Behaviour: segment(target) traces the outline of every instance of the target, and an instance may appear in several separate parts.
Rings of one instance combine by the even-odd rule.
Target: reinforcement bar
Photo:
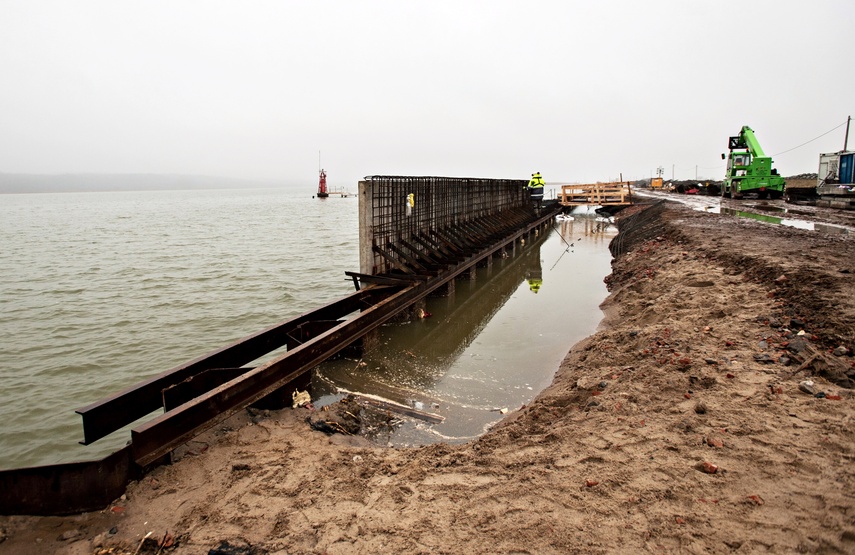
[[[415,259],[434,254],[422,241],[431,236],[453,234],[464,252],[474,249],[495,234],[531,221],[534,213],[525,180],[436,177],[369,176],[359,183],[360,215],[360,272],[369,275],[388,275],[418,273],[406,256],[394,253],[396,248]]]

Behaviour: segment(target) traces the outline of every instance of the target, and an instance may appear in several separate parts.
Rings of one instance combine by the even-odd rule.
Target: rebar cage
[[[534,212],[526,186],[528,182],[523,180],[436,177],[370,176],[360,182],[360,265],[362,273],[374,275],[403,274],[422,274],[444,247],[437,234],[448,234],[446,239],[457,237],[467,242],[478,236],[478,230],[495,232],[504,227],[509,229],[534,216]]]

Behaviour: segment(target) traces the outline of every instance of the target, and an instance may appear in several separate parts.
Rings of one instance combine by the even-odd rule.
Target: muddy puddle
[[[382,445],[417,445],[443,441],[456,444],[481,435],[507,412],[520,408],[550,384],[561,361],[573,344],[594,332],[602,318],[599,306],[608,293],[602,279],[610,273],[609,241],[618,232],[614,224],[592,213],[581,213],[569,221],[555,221],[549,231],[505,258],[494,258],[491,268],[478,268],[476,280],[458,279],[453,296],[428,298],[426,310],[431,316],[404,324],[387,325],[381,328],[381,345],[359,360],[346,359],[325,362],[314,374],[312,383],[316,408],[333,403],[350,392],[413,409],[414,416],[397,411],[386,411],[387,417],[368,423],[367,436]]]
[[[828,234],[847,234],[851,231],[848,227],[811,221],[807,218],[811,217],[812,213],[795,207],[777,205],[762,201],[756,204],[752,201],[745,202],[738,208],[723,205],[720,197],[695,196],[675,197],[646,191],[638,195],[656,198],[666,198],[671,201],[684,204],[696,210],[718,214],[722,214],[759,221],[770,224],[779,225]]]
[[[706,211],[714,213],[719,213],[738,217],[751,219],[762,222],[829,234],[848,234],[850,230],[845,227],[829,224],[814,222],[795,218],[785,217],[792,214],[785,208],[768,205],[757,205],[750,208],[759,212],[744,210],[739,210],[720,206],[714,209]]]

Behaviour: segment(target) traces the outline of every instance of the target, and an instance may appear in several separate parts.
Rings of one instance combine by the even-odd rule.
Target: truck
[[[651,189],[657,190],[661,190],[663,187],[663,177],[664,169],[661,165],[657,169],[657,177],[651,179],[650,185]]]
[[[729,153],[721,155],[723,160],[727,160],[725,176],[720,195],[736,199],[741,199],[745,193],[756,193],[759,198],[780,198],[785,192],[785,181],[772,166],[772,161],[771,157],[766,156],[753,131],[749,126],[744,125],[737,136],[730,136],[728,145]]]

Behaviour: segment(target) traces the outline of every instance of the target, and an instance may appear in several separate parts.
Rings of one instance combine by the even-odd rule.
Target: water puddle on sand
[[[762,222],[829,234],[848,234],[849,230],[845,227],[797,219],[793,219],[746,211],[723,207],[716,207],[718,209],[704,210],[713,213],[719,213],[738,217],[747,218]],[[773,212],[787,213],[787,208],[776,207],[765,205],[753,206],[752,209]]]
[[[809,213],[791,208],[765,204],[746,206],[746,211],[722,206],[718,198],[713,199],[702,197],[693,197],[690,201],[675,200],[695,210],[716,214],[721,214],[750,219],[766,223],[829,234],[850,234],[850,229],[846,227],[786,217],[783,215],[809,215]],[[772,214],[782,214],[780,216]]]
[[[819,223],[791,217],[789,216],[811,216],[810,212],[787,206],[779,206],[763,202],[745,205],[744,209],[738,209],[722,206],[722,199],[718,197],[696,196],[675,197],[662,195],[645,191],[637,195],[644,197],[662,199],[680,203],[698,211],[752,219],[766,223],[829,234],[847,234],[851,231],[848,227],[831,224]]]
[[[459,443],[479,436],[508,412],[520,408],[550,384],[561,361],[574,343],[594,333],[603,316],[598,306],[608,294],[602,279],[610,273],[611,256],[607,247],[617,231],[611,221],[587,213],[574,215],[573,221],[556,221],[548,232],[504,258],[494,258],[492,268],[478,268],[476,280],[457,279],[453,296],[428,298],[426,309],[432,316],[403,324],[383,325],[379,347],[366,354],[362,360],[341,359],[324,363],[315,373],[312,384],[317,408],[336,401],[349,392],[371,395],[443,418],[441,424],[392,412],[393,427],[381,422],[367,435],[379,444],[403,446],[438,442]]]

